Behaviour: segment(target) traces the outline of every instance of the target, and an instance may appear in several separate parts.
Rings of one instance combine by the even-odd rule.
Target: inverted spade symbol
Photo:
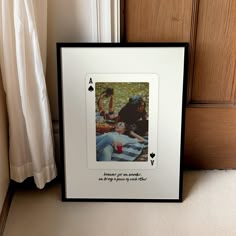
[[[150,154],[151,158],[154,158],[156,156],[154,155],[156,154],[152,153]]]
[[[94,90],[94,89],[91,85],[88,89],[88,91],[93,92]]]

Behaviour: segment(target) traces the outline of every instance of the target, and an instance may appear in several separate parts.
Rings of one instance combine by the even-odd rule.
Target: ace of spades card
[[[158,117],[158,74],[88,74],[86,77],[86,83],[87,130],[87,148],[88,168],[109,169],[152,169],[156,168],[158,159],[157,140],[157,129],[156,124]]]

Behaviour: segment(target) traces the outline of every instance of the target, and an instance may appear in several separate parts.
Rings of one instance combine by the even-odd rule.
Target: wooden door
[[[186,114],[185,147],[185,166],[192,168],[214,169],[215,168],[236,168],[236,95],[235,67],[236,65],[236,0],[126,0],[124,3],[124,21],[125,41],[130,42],[173,42],[177,41],[190,43],[189,66],[188,97]]]

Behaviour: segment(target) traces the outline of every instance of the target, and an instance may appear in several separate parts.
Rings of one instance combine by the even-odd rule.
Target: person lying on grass
[[[96,137],[96,145],[97,157],[97,161],[111,161],[112,155],[112,154],[114,150],[120,153],[122,153],[122,147],[127,144],[130,144],[139,142],[143,142],[146,140],[132,131],[128,133],[133,136],[133,138],[129,137],[130,136],[124,134],[126,131],[126,124],[123,122],[118,122],[115,127],[115,128],[114,132],[105,133],[105,134]]]

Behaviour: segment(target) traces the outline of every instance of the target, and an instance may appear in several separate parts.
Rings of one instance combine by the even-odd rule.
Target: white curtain
[[[24,181],[27,177],[34,176],[35,185],[39,188],[43,188],[45,184],[56,177],[56,167],[54,159],[52,128],[48,99],[45,81],[46,49],[47,5],[47,0],[0,0],[0,63],[4,88],[7,100],[7,107],[9,119],[9,148],[10,170],[11,179],[20,182]]]

